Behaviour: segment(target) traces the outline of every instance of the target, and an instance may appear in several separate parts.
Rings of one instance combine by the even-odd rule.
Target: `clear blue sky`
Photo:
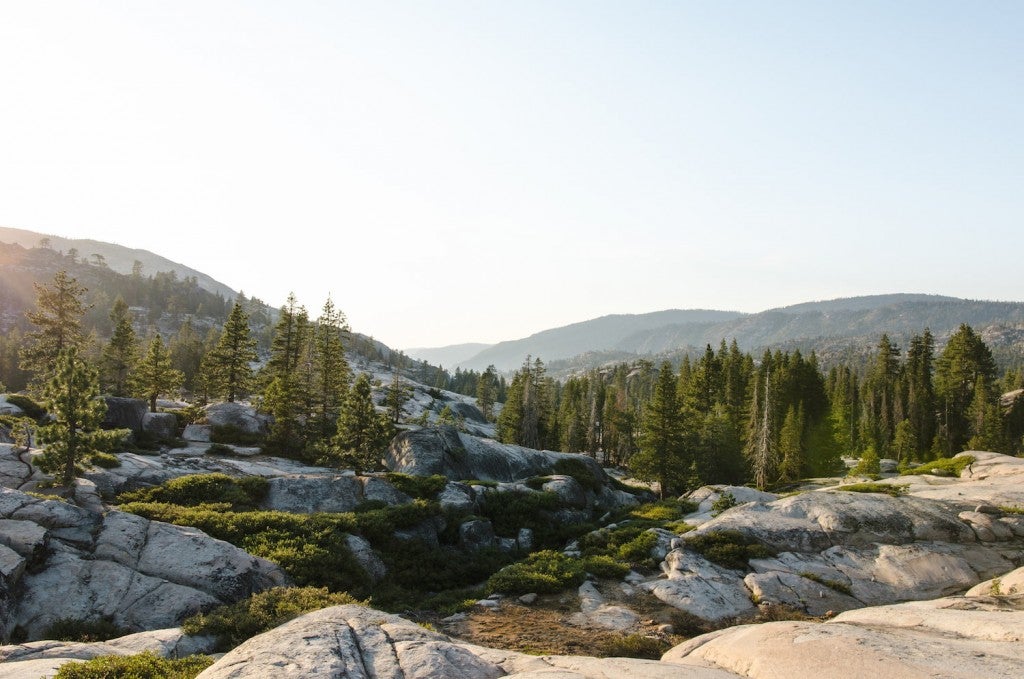
[[[291,290],[315,313],[329,292],[357,329],[400,347],[508,339],[602,314],[696,307],[752,311],[812,299],[901,291],[1022,300],[1024,237],[1024,3],[1018,2],[342,2],[31,2],[0,0],[0,224],[151,249],[279,306]]]

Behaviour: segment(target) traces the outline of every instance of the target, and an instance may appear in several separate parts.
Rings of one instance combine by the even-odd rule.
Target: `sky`
[[[151,249],[278,307],[292,291],[314,316],[329,293],[355,328],[398,348],[499,341],[611,313],[638,313],[669,308],[717,308],[751,312],[803,301],[876,293],[922,292],[980,299],[1023,300],[1024,226],[1024,2],[882,1],[544,2],[144,1],[0,1],[0,225]]]

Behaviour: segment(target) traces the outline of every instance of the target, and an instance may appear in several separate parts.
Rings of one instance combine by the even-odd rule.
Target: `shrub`
[[[539,476],[535,477],[531,477],[525,481],[525,485],[535,491],[541,491],[544,484],[550,481],[552,477],[548,476]]]
[[[582,537],[579,542],[580,548],[583,554],[588,557],[599,556],[607,556],[618,561],[634,564],[649,566],[653,565],[650,552],[657,542],[657,536],[640,525],[627,524],[611,530],[605,529],[593,532]]]
[[[656,637],[651,637],[638,634],[633,634],[622,637],[609,639],[603,642],[597,647],[595,655],[599,657],[625,657],[658,660],[669,649],[670,645],[667,641]]]
[[[228,445],[220,443],[213,443],[206,449],[206,454],[211,455],[234,455],[234,450]]]
[[[735,496],[730,492],[723,492],[712,504],[712,516],[716,517],[728,509],[738,505]]]
[[[601,555],[596,556],[590,556],[583,559],[584,570],[596,577],[607,578],[620,578],[626,575],[630,570],[629,565],[618,561],[609,556]]]
[[[218,607],[207,613],[191,617],[182,624],[183,631],[190,635],[211,635],[217,637],[217,651],[226,651],[250,638],[280,625],[305,613],[336,605],[361,603],[347,593],[330,593],[327,588],[307,587],[297,588],[278,587],[261,592],[235,603]]]
[[[43,633],[43,639],[74,642],[98,642],[116,638],[130,634],[131,630],[119,627],[108,619],[87,619],[61,618],[52,623]]]
[[[214,662],[213,658],[206,656],[191,656],[179,659],[168,659],[159,657],[151,652],[128,656],[102,656],[81,663],[75,662],[62,665],[53,679],[111,679],[115,678],[136,679],[192,679]]]
[[[839,490],[848,492],[869,493],[878,493],[887,494],[893,497],[897,497],[906,493],[909,485],[903,484],[890,484],[866,482],[862,483],[848,484],[836,487],[835,490]]]
[[[6,397],[7,402],[20,408],[24,413],[28,417],[39,422],[47,412],[45,408],[28,396],[20,394],[8,394]]]
[[[582,561],[551,550],[543,550],[532,554],[525,560],[505,567],[490,577],[487,583],[487,592],[499,592],[508,594],[543,593],[555,593],[570,587],[578,587],[585,580],[585,571]]]
[[[93,465],[104,468],[115,468],[121,466],[121,461],[117,456],[109,453],[101,452],[91,454],[90,461]]]
[[[852,595],[852,591],[850,586],[840,581],[830,580],[811,572],[801,572],[799,575],[804,578],[828,587],[838,592],[848,595]]]
[[[673,611],[670,615],[670,622],[676,634],[687,637],[694,637],[714,631],[717,627],[714,623],[699,617],[688,611],[683,610]]]
[[[690,537],[686,543],[689,548],[701,554],[709,560],[725,567],[745,571],[748,567],[748,561],[753,558],[765,558],[775,555],[772,551],[764,545],[738,531],[732,530],[703,533]]]
[[[255,508],[266,495],[268,483],[263,477],[246,477],[237,479],[221,473],[212,473],[184,476],[170,480],[156,487],[122,493],[117,499],[117,503],[167,503],[182,506],[195,506],[214,503],[227,503],[235,511]]]
[[[921,465],[915,468],[906,470],[902,472],[905,475],[912,475],[931,474],[941,476],[950,476],[959,477],[965,468],[973,464],[977,459],[967,454],[952,458],[941,458]]]
[[[386,476],[387,481],[400,491],[411,497],[430,501],[436,499],[438,494],[443,491],[447,483],[447,479],[442,475],[422,476],[417,476],[394,472],[388,472]]]
[[[583,488],[595,492],[599,492],[602,488],[602,481],[584,461],[574,458],[562,458],[555,462],[552,469],[555,474],[570,476],[576,480]]]

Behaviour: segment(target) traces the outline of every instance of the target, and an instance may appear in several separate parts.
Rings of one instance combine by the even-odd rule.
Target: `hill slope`
[[[80,257],[88,259],[95,254],[101,255],[107,266],[118,273],[127,274],[131,273],[136,260],[142,264],[142,274],[146,276],[153,275],[159,272],[173,272],[180,278],[195,278],[200,288],[232,300],[237,296],[237,292],[206,274],[146,250],[130,248],[115,244],[88,239],[72,239],[15,228],[0,227],[0,243],[12,243],[27,248],[37,248],[44,239],[48,239],[51,249],[65,253],[75,249]]]

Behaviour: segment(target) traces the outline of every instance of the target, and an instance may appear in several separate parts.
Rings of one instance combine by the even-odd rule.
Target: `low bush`
[[[713,502],[711,507],[712,511],[712,516],[716,517],[728,509],[738,505],[735,496],[730,492],[724,492]]]
[[[633,634],[622,637],[609,639],[604,641],[596,648],[595,655],[599,657],[623,657],[658,660],[670,648],[670,644],[665,640],[655,637],[646,636],[639,634]]]
[[[591,467],[581,460],[574,458],[561,458],[552,467],[553,473],[572,477],[585,489],[590,490],[596,493],[602,489],[603,483],[601,478],[595,474]]]
[[[585,572],[600,578],[621,578],[627,574],[630,569],[629,565],[616,560],[609,556],[602,555],[586,557],[582,560]]]
[[[914,475],[929,474],[941,476],[948,476],[959,477],[964,469],[968,467],[976,461],[975,457],[968,455],[962,455],[954,458],[942,458],[932,461],[926,463],[914,468],[901,471],[905,475]]]
[[[112,468],[121,467],[121,460],[115,455],[103,452],[92,453],[90,457],[90,462],[94,465],[99,467],[108,469]]]
[[[7,402],[21,409],[26,416],[38,422],[46,415],[46,409],[31,398],[25,395],[19,394],[7,394],[6,398]]]
[[[206,656],[191,656],[179,659],[162,658],[151,652],[128,656],[102,656],[83,662],[72,662],[61,666],[53,679],[192,679],[214,662],[213,658]]]
[[[552,550],[543,550],[532,554],[523,561],[506,566],[490,577],[487,583],[487,591],[491,593],[519,594],[532,593],[556,593],[570,587],[578,587],[585,580],[585,571],[583,561]]]
[[[838,592],[848,595],[852,595],[851,587],[844,582],[828,579],[811,572],[801,572],[799,576],[830,588]]]
[[[54,621],[43,633],[42,638],[50,640],[77,642],[98,642],[116,638],[129,634],[133,631],[118,626],[108,619],[85,619],[64,618]]]
[[[159,486],[122,493],[117,499],[117,503],[166,503],[187,507],[215,503],[227,503],[235,512],[256,508],[266,495],[268,484],[267,480],[261,477],[252,477],[234,478],[222,473],[212,473],[185,476],[169,480]]]
[[[866,482],[862,483],[848,484],[836,487],[835,490],[850,492],[867,493],[880,493],[889,495],[893,497],[899,497],[907,492],[908,485],[904,484],[891,484]]]
[[[390,472],[385,475],[388,482],[400,491],[411,497],[429,501],[436,500],[439,493],[444,490],[448,480],[443,475],[417,476],[394,472]]]
[[[657,535],[640,525],[627,524],[610,530],[606,529],[593,532],[580,539],[579,546],[584,556],[589,557],[606,556],[623,563],[649,567],[654,565],[650,552],[657,542]]]
[[[698,636],[714,631],[719,628],[715,623],[699,617],[688,611],[681,610],[671,612],[669,619],[675,634],[690,638]]]
[[[686,542],[687,547],[701,554],[710,561],[725,567],[740,570],[746,570],[749,566],[748,561],[753,558],[767,558],[773,556],[774,552],[764,545],[738,531],[730,530],[704,533],[690,537]]]
[[[214,443],[231,444],[245,446],[257,446],[265,440],[265,436],[261,434],[249,432],[235,425],[218,425],[212,427],[211,434],[211,441]]]
[[[221,652],[229,650],[250,638],[280,625],[305,613],[336,605],[362,603],[346,593],[330,593],[327,588],[307,587],[296,588],[277,587],[255,594],[243,600],[216,608],[207,613],[191,617],[182,624],[183,631],[190,635],[211,635],[217,638],[217,650]]]

